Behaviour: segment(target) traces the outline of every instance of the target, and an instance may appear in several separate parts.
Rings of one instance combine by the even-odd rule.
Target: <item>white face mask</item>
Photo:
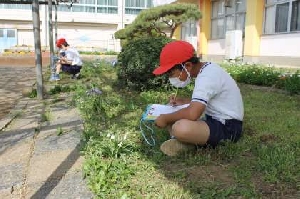
[[[181,72],[179,76],[179,77],[177,77],[169,78],[170,83],[175,87],[179,88],[186,87],[191,81],[190,73],[187,70],[183,64],[182,66],[185,71],[186,71],[188,76],[186,80],[184,81],[182,81],[179,79],[181,75],[183,73]]]

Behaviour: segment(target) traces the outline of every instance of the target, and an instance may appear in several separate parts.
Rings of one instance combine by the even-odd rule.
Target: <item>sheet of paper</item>
[[[165,105],[159,104],[152,104],[148,109],[146,113],[145,119],[152,120],[153,120],[157,117],[162,114],[167,114],[172,113],[179,110],[183,108],[185,108],[189,106],[189,104],[186,104],[178,106]]]

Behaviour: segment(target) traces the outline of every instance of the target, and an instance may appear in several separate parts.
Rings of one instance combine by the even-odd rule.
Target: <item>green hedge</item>
[[[172,39],[164,37],[150,37],[148,38],[143,38],[135,40],[129,41],[124,47],[118,57],[118,83],[122,86],[127,87],[133,90],[140,91],[152,89],[160,88],[166,84],[168,80],[166,76],[154,76],[152,73],[155,68],[159,63],[159,58],[161,50],[164,46],[166,44],[172,41]]]
[[[255,85],[262,86],[268,86],[283,89],[287,91],[291,94],[300,94],[300,69],[294,73],[285,73],[280,70],[273,67],[269,67],[257,65],[242,64],[238,65],[229,65],[223,64],[223,66],[237,82]]]

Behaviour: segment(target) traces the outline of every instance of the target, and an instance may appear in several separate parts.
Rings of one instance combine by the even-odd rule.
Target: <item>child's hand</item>
[[[164,114],[163,114],[159,116],[158,116],[155,121],[155,125],[161,128],[163,128],[167,126],[167,123],[165,119]]]
[[[184,101],[181,99],[177,97],[176,98],[176,94],[171,94],[171,96],[169,98],[169,104],[173,106],[176,106],[184,104]]]

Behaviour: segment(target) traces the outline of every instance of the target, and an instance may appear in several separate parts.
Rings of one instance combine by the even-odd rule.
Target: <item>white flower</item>
[[[118,147],[121,147],[122,146],[122,142],[121,141],[118,145]]]
[[[111,135],[110,139],[114,140],[115,139],[115,135]]]

